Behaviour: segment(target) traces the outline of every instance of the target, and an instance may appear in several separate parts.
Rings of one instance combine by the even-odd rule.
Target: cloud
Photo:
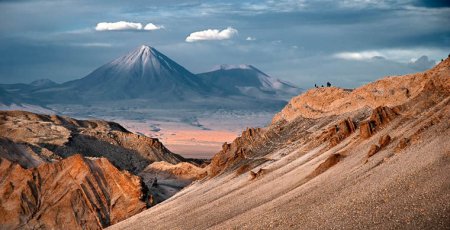
[[[105,31],[124,30],[141,30],[143,27],[141,23],[128,22],[124,21],[121,21],[117,22],[102,22],[98,23],[95,29],[98,31]]]
[[[425,55],[423,56],[422,56],[416,60],[410,60],[412,61],[408,63],[408,66],[414,69],[422,71],[423,70],[429,69],[435,65],[436,64],[435,60],[430,60],[427,55],[426,57]]]
[[[145,31],[158,30],[164,28],[164,26],[160,25],[156,25],[152,23],[149,23],[144,26],[140,23],[132,22],[121,21],[117,22],[102,22],[98,23],[95,29],[95,30],[100,31],[110,31],[131,30],[147,30]]]
[[[353,52],[341,52],[333,54],[332,57],[339,59],[360,61],[373,59],[378,58],[382,58],[387,59],[398,62],[406,63],[417,60],[414,57],[428,56],[427,57],[440,57],[445,56],[445,52],[442,51],[442,49],[432,48],[415,48],[411,49],[395,48],[384,48],[386,49],[369,50],[365,50]],[[426,61],[431,62],[435,60],[429,60],[422,58],[423,65],[427,65]],[[428,64],[429,67],[432,64]]]
[[[426,0],[419,0],[415,2],[415,5],[427,7],[434,8],[446,8],[450,7],[450,2],[447,0],[436,0],[432,1]]]
[[[151,30],[149,31],[153,30],[157,30],[162,29],[165,27],[161,25],[156,25],[152,23],[148,23],[148,25],[147,23],[143,29],[146,30]]]
[[[186,39],[186,42],[207,41],[205,40],[224,40],[229,39],[238,34],[238,30],[235,29],[231,27],[227,27],[229,28],[220,31],[217,29],[209,29],[201,31],[194,32],[189,35]]]
[[[248,41],[254,41],[257,39],[254,37],[250,37],[250,36],[245,39]]]
[[[361,52],[343,52],[334,54],[333,57],[340,59],[349,60],[366,60],[371,59],[375,57],[383,57],[383,56],[380,52],[376,51],[363,51]]]

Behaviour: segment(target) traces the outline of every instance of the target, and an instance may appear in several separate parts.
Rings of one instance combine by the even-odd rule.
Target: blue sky
[[[37,79],[46,78],[59,82],[83,77],[98,67],[144,44],[154,47],[194,73],[207,71],[220,64],[251,64],[272,76],[292,82],[304,88],[329,81],[342,87],[355,87],[386,75],[402,74],[424,70],[432,66],[434,62],[446,57],[450,51],[450,12],[448,1],[388,0],[320,0],[198,1],[187,1],[168,0],[163,1],[67,0],[52,1],[48,0],[24,0],[4,1],[0,2],[0,83],[30,82]],[[428,57],[415,62],[422,54]]]

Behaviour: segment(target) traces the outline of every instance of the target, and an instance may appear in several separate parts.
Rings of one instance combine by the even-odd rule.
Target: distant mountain
[[[17,98],[17,96],[11,93],[2,88],[0,88],[0,104],[10,105],[12,103],[16,102]]]
[[[165,101],[182,100],[205,95],[211,90],[196,76],[177,63],[155,49],[155,48],[143,45],[135,50],[100,67],[85,77],[77,80],[67,82],[55,88],[49,88],[36,92],[45,98],[46,96],[66,94],[65,99],[88,101],[101,101],[131,99],[140,98],[151,99],[155,99],[159,101]]]
[[[29,84],[22,83],[10,84],[0,84],[0,104],[9,105],[13,103],[17,104],[26,103],[38,103],[39,99],[33,96],[33,92],[47,88],[57,86],[58,84],[48,79],[39,79],[34,81]]]
[[[277,110],[283,107],[291,97],[297,95],[301,90],[293,85],[271,77],[251,65],[242,65],[238,66],[224,65],[214,71],[195,75],[154,48],[143,45],[129,53],[110,62],[100,67],[83,78],[58,84],[49,80],[40,80],[27,84],[7,84],[0,85],[5,96],[0,97],[0,103],[24,103],[43,106],[54,105],[69,105],[73,104],[103,106],[111,108],[114,103],[119,108],[138,107],[171,109],[176,108],[215,109]]]
[[[227,95],[243,95],[258,98],[263,98],[267,97],[271,98],[276,97],[280,99],[288,100],[293,96],[298,95],[301,91],[301,89],[291,84],[272,77],[268,75],[251,65],[222,65],[213,70],[214,71],[198,74],[198,75],[206,84],[217,88]]]
[[[0,88],[2,88],[10,92],[21,93],[29,93],[34,90],[37,90],[50,87],[54,87],[58,85],[57,83],[48,79],[38,79],[28,84],[24,83],[8,84],[0,84]]]
[[[30,83],[29,85],[33,87],[41,88],[48,87],[52,87],[58,85],[57,83],[49,79],[39,79],[37,80],[36,80]]]

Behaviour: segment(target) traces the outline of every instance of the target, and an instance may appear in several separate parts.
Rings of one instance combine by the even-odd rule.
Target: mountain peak
[[[131,66],[137,63],[140,65],[143,65],[153,58],[158,60],[160,55],[158,55],[159,52],[154,48],[150,46],[144,45],[142,45],[137,48],[121,58],[115,60],[114,62],[115,62]]]
[[[84,78],[77,81],[75,81],[76,87],[82,89],[86,98],[95,98],[99,100],[141,98],[161,98],[169,100],[178,100],[186,95],[197,96],[209,90],[196,76],[151,46],[141,45],[127,54],[112,61],[100,67]]]
[[[137,49],[135,49],[142,53],[147,53],[151,52],[155,50],[156,49],[152,47],[147,45],[142,45]]]

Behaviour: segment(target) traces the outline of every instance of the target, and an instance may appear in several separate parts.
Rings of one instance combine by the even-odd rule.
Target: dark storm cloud
[[[252,64],[269,74],[306,86],[330,78],[339,85],[352,87],[386,74],[398,74],[422,70],[429,62],[413,67],[408,63],[424,55],[435,61],[445,57],[450,49],[449,9],[444,3],[432,4],[427,1],[389,0],[357,1],[348,0],[340,1],[323,0],[311,1],[303,0],[255,1],[251,0],[241,1],[125,1],[111,0],[91,1],[83,0],[75,1],[67,0],[63,1],[38,0],[34,1],[0,1],[0,82],[28,82],[40,78],[49,78],[59,82],[82,77],[101,65],[143,44],[153,46],[193,72],[207,71],[213,66],[224,63],[236,64],[243,63]],[[153,31],[95,31],[96,25],[101,22],[115,22],[119,21],[163,25],[164,29]],[[205,41],[190,43],[184,41],[192,32],[213,29],[222,30],[229,27],[237,29],[239,33],[225,40]],[[371,60],[376,55],[384,58]],[[257,40],[246,41],[247,36]],[[346,59],[337,57],[351,57]]]
[[[433,8],[450,7],[450,1],[446,0],[432,0],[434,1],[426,0],[419,0],[421,1],[416,1],[414,4],[418,6],[429,7]]]

